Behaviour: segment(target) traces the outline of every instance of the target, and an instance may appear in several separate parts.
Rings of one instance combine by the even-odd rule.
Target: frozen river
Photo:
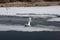
[[[60,6],[49,6],[47,7],[6,7],[8,8],[2,7],[0,8],[0,31],[7,31],[11,30],[20,31],[30,31],[28,32],[37,31],[60,31],[60,13],[59,9],[60,11]],[[26,13],[25,14],[31,13],[38,14],[54,14],[59,15],[59,17],[48,19],[39,19],[41,18],[33,19],[32,17],[32,20],[31,25],[33,26],[29,27],[25,27],[25,23],[26,25],[28,21],[28,19],[24,17],[25,18],[21,17],[23,18],[19,17],[15,17],[17,13],[22,14]],[[1,15],[10,15],[10,17],[8,16],[6,17],[4,16],[5,17],[1,16]],[[12,18],[11,16],[12,14]],[[14,16],[14,17],[13,18],[13,16]],[[44,16],[43,15],[43,17],[44,17]]]

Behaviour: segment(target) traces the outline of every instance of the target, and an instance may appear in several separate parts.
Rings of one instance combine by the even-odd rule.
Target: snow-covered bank
[[[16,13],[27,13],[25,14],[29,13],[33,13],[42,14],[59,14],[60,16],[60,6],[47,6],[45,7],[6,7],[8,8],[4,7],[0,7],[0,15],[8,15],[6,14],[11,15],[16,15]]]

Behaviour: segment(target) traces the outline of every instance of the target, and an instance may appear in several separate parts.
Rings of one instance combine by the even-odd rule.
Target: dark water
[[[55,32],[46,32],[48,31],[44,32],[46,31],[42,32],[25,32],[17,31],[19,32],[15,31],[0,31],[0,40],[60,40],[60,32],[59,31]]]

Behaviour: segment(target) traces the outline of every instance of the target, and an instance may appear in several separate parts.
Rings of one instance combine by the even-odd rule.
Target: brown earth
[[[22,7],[20,6],[24,7],[35,6],[53,6],[51,5],[55,6],[60,5],[60,1],[58,2],[13,2],[1,4],[0,2],[0,7],[14,7],[12,6],[17,7]]]

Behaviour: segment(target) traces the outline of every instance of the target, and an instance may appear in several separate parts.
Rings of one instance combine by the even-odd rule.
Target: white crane
[[[26,26],[30,26],[29,27],[31,26],[32,18],[30,17],[28,19],[28,23],[24,25]]]

